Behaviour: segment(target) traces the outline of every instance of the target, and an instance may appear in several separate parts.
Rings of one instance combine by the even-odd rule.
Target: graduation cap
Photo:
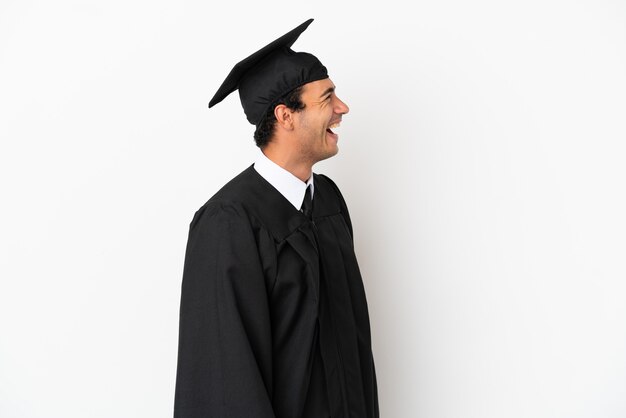
[[[294,89],[309,82],[320,80],[328,77],[327,69],[316,57],[311,54],[303,52],[295,52],[290,48],[304,30],[309,26],[313,19],[309,19],[300,25],[259,50],[235,65],[209,103],[209,108],[220,102],[231,93],[238,89],[242,105],[247,118],[250,123],[257,125],[261,122],[269,106],[277,99]]]

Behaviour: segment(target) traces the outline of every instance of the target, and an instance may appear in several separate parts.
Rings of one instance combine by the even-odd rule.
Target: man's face
[[[304,109],[294,114],[294,123],[299,143],[299,150],[302,157],[314,163],[328,158],[338,153],[338,135],[332,132],[330,127],[337,125],[341,122],[342,115],[348,113],[349,109],[347,105],[338,98],[335,93],[335,86],[330,78],[304,84],[302,91],[301,100],[306,105]]]

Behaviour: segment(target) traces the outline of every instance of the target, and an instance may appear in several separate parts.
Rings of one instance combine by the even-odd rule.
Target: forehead
[[[334,88],[335,86],[330,78],[326,78],[324,79],[315,81],[308,83],[303,86],[303,90],[302,92],[303,96],[314,98],[312,97],[319,97],[325,93],[329,88]]]

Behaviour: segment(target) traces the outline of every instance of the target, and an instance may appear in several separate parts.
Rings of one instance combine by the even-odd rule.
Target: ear
[[[288,130],[292,130],[294,125],[293,114],[294,112],[285,105],[283,104],[278,104],[274,109],[274,116],[276,117],[277,123],[280,126],[284,129]]]

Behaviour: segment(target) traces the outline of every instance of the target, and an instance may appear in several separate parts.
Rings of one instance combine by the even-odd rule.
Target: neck
[[[288,171],[299,179],[304,182],[308,181],[312,174],[312,164],[304,161],[299,160],[296,156],[283,150],[282,153],[279,149],[269,146],[269,143],[262,151],[265,155],[265,156],[278,165]]]

